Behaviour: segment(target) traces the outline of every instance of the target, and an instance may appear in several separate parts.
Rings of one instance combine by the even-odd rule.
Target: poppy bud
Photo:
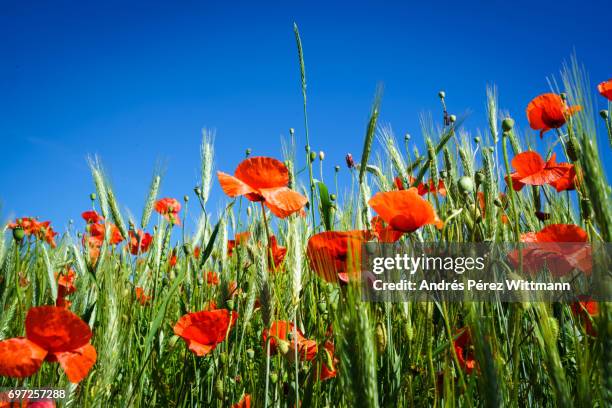
[[[291,136],[293,136],[295,132],[295,129],[294,128],[290,128],[289,131]]]
[[[320,151],[319,154],[319,160],[322,161],[323,161],[325,157],[325,153],[322,151]]]
[[[404,137],[405,141],[409,141],[411,137],[412,136],[408,133],[406,133]]]
[[[576,149],[574,144],[571,139],[567,141],[566,148],[566,152],[568,156],[568,157],[572,162],[576,161],[578,157]]]
[[[254,354],[255,354],[253,349],[250,348],[246,350],[247,357],[250,359],[253,359],[254,358]]]
[[[562,93],[559,95],[563,101],[566,101],[567,99],[567,95],[566,93]]]
[[[312,151],[309,154],[309,156],[310,162],[314,162],[314,159],[315,161],[317,155],[316,152]]]
[[[249,157],[251,154],[252,150],[249,148],[247,148],[245,152],[246,157]]]
[[[95,193],[91,193],[90,196],[89,195],[91,201],[95,201],[96,199],[96,195]]]
[[[338,165],[336,165],[334,169],[335,169],[336,172],[339,172],[340,170],[340,166]]]
[[[459,179],[458,184],[459,189],[462,193],[466,194],[473,191],[474,187],[474,184],[473,179],[467,176],[464,176]]]
[[[330,200],[333,201],[335,201],[337,197],[336,196],[335,194],[331,194],[330,196]]]
[[[477,171],[475,177],[476,175],[476,180],[477,184],[482,184],[485,180],[485,174],[481,171]]]
[[[224,387],[223,380],[221,379],[217,379],[216,383],[215,381],[215,386],[214,388],[215,394],[218,399],[222,400],[224,395]]]
[[[449,117],[450,123],[452,123],[456,122],[456,116],[451,114]]]
[[[474,139],[473,139],[475,144],[479,144],[481,141],[480,137],[474,137]]]
[[[502,129],[504,132],[508,132],[513,129],[514,125],[514,121],[512,118],[508,117],[508,118],[503,119],[502,124]]]
[[[439,172],[439,178],[444,179],[446,179],[448,175],[447,171],[445,170],[443,170]]]
[[[349,153],[348,153],[345,158],[345,159],[347,166],[349,169],[354,167],[355,165],[355,163],[351,154]]]
[[[13,231],[13,238],[16,240],[14,241],[20,242],[22,241],[25,235],[25,230],[24,232],[23,228],[18,226],[19,227],[14,228]]]
[[[580,202],[581,211],[584,219],[587,220],[591,218],[592,214],[592,209],[590,204],[590,200],[586,198],[582,198]]]
[[[608,110],[604,109],[599,112],[600,116],[604,119],[607,119],[609,115],[609,114]]]
[[[189,197],[188,195],[184,195],[183,200],[184,198],[184,202],[188,202],[189,201]]]
[[[227,307],[229,310],[233,310],[234,308],[234,303],[233,299],[228,299],[226,303]]]
[[[201,188],[200,190],[199,186],[197,186],[194,188],[194,192],[197,196],[201,196]]]
[[[320,301],[317,306],[320,313],[325,313],[327,308],[325,302]]]
[[[382,323],[378,322],[376,326],[375,332],[376,336],[376,344],[378,353],[381,354],[385,351],[387,343],[387,339],[385,326]]]
[[[226,353],[221,353],[220,356],[220,363],[224,366],[226,365],[228,358],[228,357]]]
[[[440,99],[444,99],[445,97],[445,92],[443,91],[439,91],[438,95]]]

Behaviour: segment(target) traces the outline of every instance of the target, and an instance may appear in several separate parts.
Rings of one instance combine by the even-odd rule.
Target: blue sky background
[[[51,220],[60,229],[89,206],[88,194],[94,189],[86,161],[87,154],[99,154],[108,172],[119,200],[139,218],[154,167],[161,162],[165,171],[161,194],[178,198],[190,193],[199,179],[199,148],[202,126],[216,129],[216,167],[231,173],[249,146],[255,155],[281,156],[280,138],[296,127],[300,150],[304,142],[299,72],[292,26],[294,20],[300,25],[307,67],[311,145],[325,151],[329,178],[348,151],[360,158],[363,136],[376,83],[383,82],[385,89],[380,122],[391,123],[398,136],[408,132],[419,138],[419,113],[439,113],[438,90],[445,89],[451,113],[472,112],[464,126],[471,130],[485,129],[485,84],[497,84],[501,108],[511,111],[521,129],[528,128],[524,110],[531,97],[549,90],[545,77],[555,75],[574,50],[589,72],[598,110],[606,104],[595,92],[596,83],[612,77],[611,31],[607,1],[574,2],[554,1],[504,2],[500,1],[421,4],[382,2],[279,2],[266,5],[237,2],[124,2],[0,1],[0,127],[3,154],[0,163],[0,217],[34,215]],[[216,182],[210,204],[215,209],[224,199]],[[603,142],[601,154],[610,159],[610,148]]]

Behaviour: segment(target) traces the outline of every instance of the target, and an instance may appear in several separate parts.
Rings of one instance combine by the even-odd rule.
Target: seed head
[[[18,226],[13,229],[13,239],[14,237],[15,241],[20,242],[22,241],[25,235],[25,232],[22,227]]]
[[[508,117],[502,120],[502,128],[503,132],[508,132],[513,129],[514,125],[514,121],[512,118]]]

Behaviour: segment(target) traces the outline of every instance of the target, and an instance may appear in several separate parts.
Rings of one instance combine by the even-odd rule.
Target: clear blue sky
[[[350,150],[358,159],[375,85],[383,81],[385,90],[380,121],[392,124],[397,134],[419,135],[419,113],[439,111],[438,90],[445,89],[452,113],[472,112],[465,125],[469,130],[485,129],[485,84],[494,83],[499,87],[500,105],[516,116],[520,129],[527,128],[524,110],[530,98],[548,90],[546,76],[555,75],[574,50],[589,72],[593,85],[612,76],[611,30],[608,1],[458,2],[454,4],[415,2],[283,2],[265,6],[236,2],[122,2],[38,1],[1,1],[0,8],[0,132],[3,153],[0,162],[1,217],[33,215],[52,220],[60,229],[89,206],[88,194],[94,189],[86,163],[87,154],[99,154],[109,174],[120,202],[139,218],[153,168],[159,160],[166,170],[161,194],[181,198],[198,182],[200,130],[205,127],[216,128],[216,167],[231,173],[249,146],[255,155],[281,156],[280,139],[293,126],[303,146],[303,127],[299,74],[292,25],[295,20],[300,26],[306,56],[312,146],[326,151],[329,172]],[[210,204],[215,209],[223,198],[216,182]],[[594,96],[599,108],[605,107],[602,97]],[[609,147],[601,152],[610,159]]]

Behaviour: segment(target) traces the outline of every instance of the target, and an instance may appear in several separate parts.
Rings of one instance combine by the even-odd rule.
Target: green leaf
[[[317,181],[318,191],[319,189],[320,205],[320,215],[326,230],[328,231],[332,230],[333,226],[333,207],[328,190],[327,186],[323,182]]]

